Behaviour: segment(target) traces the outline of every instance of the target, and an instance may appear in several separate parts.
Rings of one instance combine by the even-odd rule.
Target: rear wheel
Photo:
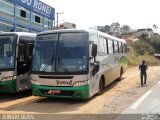
[[[104,83],[104,79],[102,78],[101,77],[99,84],[99,90],[98,95],[99,95],[103,94],[104,90],[104,85],[105,87]]]
[[[118,79],[119,80],[123,79],[122,78],[123,70],[122,66],[120,70],[120,75]]]

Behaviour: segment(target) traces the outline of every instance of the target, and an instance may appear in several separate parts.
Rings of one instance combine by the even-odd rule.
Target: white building
[[[67,29],[74,28],[72,29],[76,28],[76,24],[68,22],[65,22],[61,24],[60,25],[58,28],[59,29]]]

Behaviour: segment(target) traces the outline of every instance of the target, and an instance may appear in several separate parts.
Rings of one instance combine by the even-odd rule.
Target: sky
[[[123,25],[128,25],[133,29],[146,28],[150,27],[151,28],[155,23],[160,29],[160,15],[158,12],[160,9],[159,4],[160,6],[160,1],[158,0],[39,0],[55,8],[55,13],[65,12],[63,14],[59,14],[58,16],[59,20],[59,24],[65,22],[69,22],[77,24],[77,28],[87,28],[97,26],[111,25],[111,23],[116,22],[120,23],[121,27]]]

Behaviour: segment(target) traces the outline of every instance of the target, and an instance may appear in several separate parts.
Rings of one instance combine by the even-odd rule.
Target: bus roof
[[[123,39],[110,35],[109,34],[98,31],[99,36],[103,36],[110,39],[122,42],[126,43],[125,39]]]
[[[25,36],[35,37],[37,35],[35,33],[23,32],[0,32],[0,35],[12,35]]]
[[[118,38],[110,35],[106,33],[104,33],[94,29],[61,29],[57,30],[53,30],[40,32],[36,35],[50,34],[53,33],[59,33],[64,32],[62,33],[73,32],[88,32],[90,34],[97,34],[98,36],[102,36],[108,38],[118,41],[120,41],[125,43],[127,42],[123,39]]]
[[[63,32],[63,33],[67,32],[65,33],[70,32],[90,32],[86,29],[60,29],[56,30],[53,30],[40,32],[36,35],[46,34],[55,33],[60,33]]]

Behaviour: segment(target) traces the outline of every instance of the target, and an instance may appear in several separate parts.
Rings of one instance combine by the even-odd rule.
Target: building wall
[[[59,24],[61,25],[56,28],[57,29],[73,29],[71,28],[75,29],[76,28],[76,24],[67,22],[63,22],[65,23]]]
[[[48,16],[41,14],[38,12],[33,11],[32,9],[27,9],[29,8],[20,5],[15,2],[12,2],[15,0],[0,0],[0,31],[6,31],[4,32],[15,31],[23,31],[38,32],[42,31],[49,30],[53,29],[54,25],[54,17],[52,16]],[[55,9],[53,8],[52,8],[53,10]]]
[[[135,32],[136,37],[139,37],[143,34],[148,34],[149,37],[153,35],[153,30],[149,28],[145,28],[147,29],[138,29],[136,33]]]

